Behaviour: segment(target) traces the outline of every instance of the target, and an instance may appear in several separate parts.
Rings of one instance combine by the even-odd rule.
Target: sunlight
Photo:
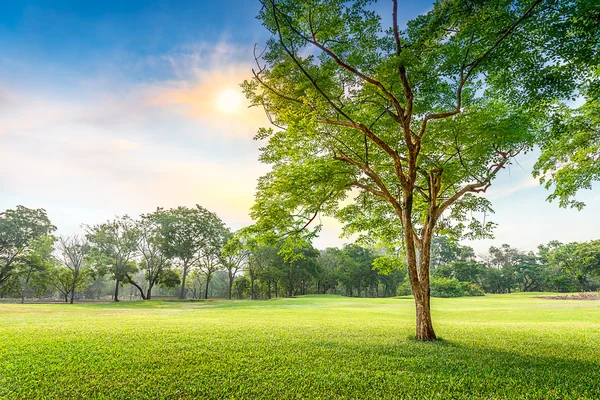
[[[231,89],[227,89],[220,92],[216,100],[216,105],[218,109],[222,112],[227,113],[236,113],[240,111],[242,107],[243,103],[243,94],[238,91]]]

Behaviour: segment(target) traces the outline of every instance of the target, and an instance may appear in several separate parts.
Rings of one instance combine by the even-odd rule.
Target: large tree
[[[253,214],[257,231],[278,235],[317,234],[319,213],[333,216],[345,223],[345,233],[364,232],[367,238],[404,244],[408,273],[416,306],[416,337],[421,340],[435,340],[430,311],[429,265],[432,236],[438,231],[472,237],[486,236],[494,225],[484,218],[491,211],[489,202],[479,195],[489,188],[494,178],[518,154],[532,148],[547,121],[546,105],[574,96],[578,87],[591,75],[585,40],[593,30],[576,22],[583,19],[595,21],[595,1],[543,0],[438,0],[430,11],[409,22],[405,29],[398,23],[399,5],[397,0],[389,1],[390,27],[383,27],[381,18],[368,1],[320,0],[263,0],[259,18],[272,36],[264,50],[257,52],[254,79],[244,83],[244,90],[253,104],[264,107],[275,128],[261,129],[256,138],[269,140],[262,150],[261,161],[272,164],[272,171],[260,179]],[[355,200],[348,205],[347,196]]]
[[[167,257],[176,259],[180,263],[181,273],[181,285],[180,298],[184,299],[186,295],[186,279],[191,269],[198,266],[203,256],[212,251],[211,255],[217,254],[213,251],[214,239],[221,236],[224,225],[220,218],[214,213],[196,204],[193,208],[182,207],[166,210],[158,209],[156,219],[161,240],[160,244],[161,250]]]
[[[16,277],[18,278],[21,301],[23,305],[27,293],[33,288],[34,294],[41,294],[46,290],[48,283],[48,270],[54,265],[55,260],[52,254],[55,237],[51,235],[45,235],[34,240],[31,244],[31,251],[24,257],[18,261],[16,268]]]
[[[15,268],[19,261],[24,261],[30,253],[34,252],[36,240],[51,234],[57,229],[52,225],[44,209],[30,209],[20,205],[13,209],[8,209],[0,214],[0,288],[7,283],[10,279],[14,277]]]

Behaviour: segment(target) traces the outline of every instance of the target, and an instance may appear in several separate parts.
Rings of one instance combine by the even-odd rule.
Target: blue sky
[[[198,203],[218,213],[234,230],[251,222],[247,214],[252,203],[256,179],[268,169],[257,161],[259,143],[251,140],[258,127],[267,125],[262,111],[245,109],[238,85],[249,76],[253,63],[252,50],[254,43],[264,43],[268,36],[254,17],[260,8],[256,0],[216,1],[70,1],[62,0],[30,1],[13,0],[2,5],[0,16],[0,210],[20,205],[45,208],[61,233],[81,232],[80,224],[96,223],[120,214],[148,212],[159,206],[168,207]],[[597,189],[581,196],[589,205],[584,211],[564,210],[544,201],[547,193],[529,176],[536,154],[530,154],[504,172],[489,191],[497,212],[491,219],[499,223],[496,240],[469,243],[482,253],[491,245],[507,243],[523,249],[533,249],[536,245],[554,239],[565,241],[598,238],[597,217],[600,213],[600,193]],[[320,247],[340,244],[338,223],[326,219],[324,232],[315,244]],[[427,1],[400,2],[400,18],[406,20],[431,8]],[[382,0],[378,6],[388,17],[389,2]]]

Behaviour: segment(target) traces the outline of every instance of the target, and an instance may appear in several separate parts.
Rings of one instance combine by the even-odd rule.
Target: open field
[[[600,399],[600,302],[540,299],[529,293],[453,299],[432,299],[434,321],[440,341],[436,343],[419,343],[411,339],[414,328],[413,299],[356,299],[333,296],[315,296],[267,301],[137,302],[116,304],[36,305],[0,304],[0,398],[12,399],[55,398],[143,399],[242,398],[329,398],[460,399],[464,398],[507,399]]]

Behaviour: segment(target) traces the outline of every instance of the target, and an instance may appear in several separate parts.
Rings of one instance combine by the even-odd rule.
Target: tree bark
[[[119,286],[120,282],[119,279],[116,279],[116,283],[115,288],[113,300],[115,302],[119,302],[118,293],[119,295]]]
[[[416,339],[423,341],[434,341],[437,339],[433,328],[430,309],[430,297],[429,288],[425,289],[421,289],[421,293],[418,294],[414,293],[415,297],[416,313]]]
[[[140,293],[142,300],[146,300],[143,290],[138,284],[134,282],[128,274],[126,274],[126,276],[129,282],[129,284],[137,288]]]
[[[206,282],[204,298],[205,300],[208,299],[208,294],[209,284],[211,277],[211,276],[209,273],[206,278]]]
[[[185,299],[186,292],[185,291],[185,286],[187,274],[187,268],[188,270],[187,262],[184,262],[183,267],[182,273],[181,288],[179,299]]]

